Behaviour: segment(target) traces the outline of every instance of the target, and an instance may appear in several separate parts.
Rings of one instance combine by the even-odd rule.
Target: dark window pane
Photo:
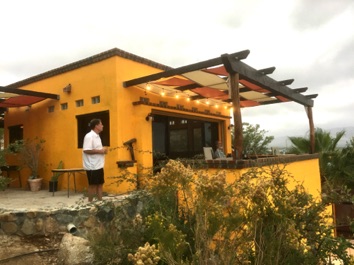
[[[81,115],[76,116],[77,120],[78,136],[77,134],[78,144],[78,148],[82,148],[83,146],[83,140],[86,133],[90,131],[90,129],[88,125],[91,120],[95,118],[100,119],[101,119],[102,123],[104,127],[103,131],[100,134],[103,146],[110,146],[110,132],[109,115],[109,111],[102,111],[104,112],[99,112]]]
[[[9,133],[9,143],[13,143],[17,140],[23,140],[23,125],[18,125],[14,126],[8,127]]]
[[[195,128],[193,131],[193,143],[194,151],[198,152],[198,150],[202,150],[203,146],[202,135],[202,129],[200,128]]]
[[[170,152],[174,152],[176,153],[183,152],[187,152],[188,150],[188,133],[186,129],[181,129],[179,130],[171,130],[170,133]]]

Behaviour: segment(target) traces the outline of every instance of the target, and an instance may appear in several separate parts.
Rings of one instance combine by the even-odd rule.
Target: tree
[[[339,131],[333,139],[329,131],[326,131],[320,128],[315,128],[315,153],[328,152],[332,152],[336,150],[338,143],[345,134],[345,130]],[[288,137],[292,144],[289,150],[290,153],[300,154],[309,153],[310,147],[310,139],[308,135],[304,137],[296,137],[292,136]]]
[[[268,145],[273,141],[274,137],[272,136],[266,136],[267,131],[263,130],[260,129],[260,124],[252,125],[248,123],[243,123],[243,146],[244,154],[247,156],[253,154],[255,155],[260,154],[267,154],[269,151]]]
[[[330,152],[326,152],[322,153],[320,162],[321,174],[324,180],[329,181],[333,186],[337,187],[346,186],[353,190],[354,188],[354,136],[346,145],[343,149],[339,150],[335,150]]]
[[[347,145],[347,147],[341,150],[337,149],[337,144],[345,134],[345,130],[336,133],[335,137],[332,137],[329,131],[326,131],[320,128],[315,128],[315,152],[320,153],[320,170],[322,182],[329,181],[329,186],[338,188],[342,185],[354,187],[353,175],[352,170],[354,162],[352,157],[353,153],[354,144],[352,139],[351,145]],[[292,144],[289,150],[290,153],[300,154],[307,153],[310,149],[310,142],[309,137],[288,137]]]
[[[335,213],[336,223],[340,226],[354,229],[351,224],[353,219],[351,205],[354,188],[354,138],[342,149],[337,148],[337,144],[346,132],[343,130],[337,133],[333,138],[329,132],[316,127],[315,134],[315,151],[320,154],[319,158],[320,172],[322,184],[322,189],[323,197],[330,202],[339,207],[335,207]],[[304,137],[289,137],[293,145],[289,152],[298,153],[307,153],[310,146],[309,139]],[[347,233],[346,236],[352,238],[351,233]],[[344,211],[341,210],[344,207],[348,209]]]

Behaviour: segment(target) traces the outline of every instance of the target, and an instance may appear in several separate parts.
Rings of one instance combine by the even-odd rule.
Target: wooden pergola
[[[33,91],[25,90],[17,88],[9,88],[0,86],[0,108],[6,108],[17,107],[28,106],[46,99],[48,98],[53,99],[59,100],[59,95],[50,93],[48,93]]]
[[[286,102],[295,102],[304,106],[309,120],[310,142],[310,153],[314,153],[315,139],[312,109],[314,104],[313,100],[318,94],[308,95],[301,94],[307,91],[307,87],[292,89],[287,86],[292,84],[295,79],[290,79],[277,81],[268,76],[275,71],[275,67],[271,67],[257,70],[241,61],[249,56],[250,50],[245,50],[231,54],[224,54],[216,58],[172,69],[157,73],[137,78],[123,82],[123,86],[127,88],[134,86],[147,90],[153,93],[165,93],[174,94],[178,93],[193,100],[206,101],[210,104],[228,105],[232,104],[234,121],[234,135],[235,151],[234,158],[241,159],[243,151],[243,144],[242,123],[241,108]]]

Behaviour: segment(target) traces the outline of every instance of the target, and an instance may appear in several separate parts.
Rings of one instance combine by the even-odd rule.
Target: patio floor
[[[87,197],[85,197],[83,193],[79,192],[70,191],[69,198],[68,195],[67,190],[56,191],[53,197],[53,193],[46,190],[42,190],[34,192],[28,190],[9,188],[4,191],[0,191],[0,213],[5,212],[22,212],[44,210],[50,211],[51,210],[67,208],[71,208],[77,205],[87,204]],[[107,200],[112,198],[111,194],[103,197],[103,200]]]

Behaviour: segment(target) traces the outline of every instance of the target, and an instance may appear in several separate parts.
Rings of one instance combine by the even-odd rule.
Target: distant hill
[[[339,128],[325,129],[323,130],[329,131],[333,137],[339,132],[344,129],[346,133],[338,144],[338,147],[342,147],[346,146],[347,142],[349,142],[352,137],[354,137],[354,127],[347,127],[343,128]],[[283,149],[281,148],[286,148],[291,146],[291,143],[287,136],[277,136],[279,137],[275,137],[273,141],[271,142],[270,147],[278,148]],[[291,136],[298,136],[302,137],[305,135],[303,134],[299,135],[288,135]]]

